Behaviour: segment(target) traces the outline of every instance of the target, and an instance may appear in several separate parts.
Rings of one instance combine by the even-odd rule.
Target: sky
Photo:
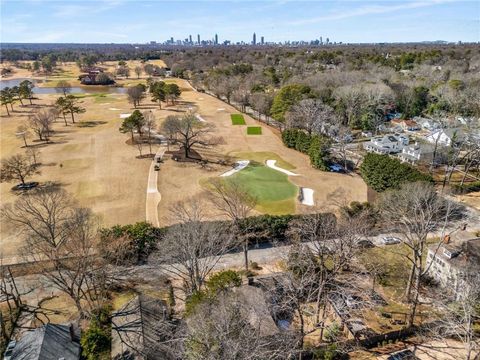
[[[377,42],[406,42],[444,40],[449,41],[480,42],[480,0],[461,1],[445,0],[361,1],[357,0],[315,1],[278,0],[254,1],[217,1],[109,0],[58,1],[54,0],[0,0],[1,7],[0,42],[59,43],[144,43],[150,41],[162,42],[170,38],[185,39],[191,34],[194,40],[199,33],[202,40],[212,39],[217,32],[220,41],[227,39],[234,41],[251,41],[253,32],[257,33],[257,42],[263,35],[266,41],[311,40],[328,37],[332,41],[348,43]]]

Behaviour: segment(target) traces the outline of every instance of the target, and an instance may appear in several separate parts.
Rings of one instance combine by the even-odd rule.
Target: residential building
[[[27,332],[16,343],[12,351],[11,360],[79,360],[81,353],[81,348],[79,343],[79,339],[72,325],[63,325],[49,323],[41,327]]]
[[[392,126],[397,126],[404,131],[417,131],[421,129],[420,125],[416,122],[414,120],[398,119],[392,119],[391,122]]]
[[[442,146],[448,146],[455,145],[462,140],[463,134],[461,130],[453,128],[446,129],[439,129],[431,131],[425,138],[428,142]]]
[[[401,153],[398,154],[398,158],[403,162],[408,162],[406,163],[414,164],[420,161],[425,162],[430,162],[433,157],[433,147],[429,144],[420,144],[416,142],[414,144],[407,146],[403,148]]]
[[[136,296],[116,312],[112,314],[112,342],[111,355],[112,359],[150,360],[171,359],[176,358],[168,341],[174,332],[174,324],[171,322],[169,310],[166,303],[162,300],[141,294]]]
[[[387,134],[389,135],[380,136],[372,138],[370,141],[364,143],[364,148],[369,152],[373,152],[381,154],[391,154],[400,153],[405,146],[408,146],[409,142],[408,136],[399,134]]]
[[[441,128],[441,124],[439,122],[432,119],[419,117],[415,117],[414,119],[421,127],[421,128],[429,131],[436,130]]]
[[[465,275],[470,272],[478,272],[480,269],[480,238],[468,240],[461,243],[450,242],[450,237],[447,235],[444,242],[440,246],[436,245],[429,246],[427,260],[428,273],[434,280],[438,282],[440,286],[450,291],[457,296],[462,286]]]

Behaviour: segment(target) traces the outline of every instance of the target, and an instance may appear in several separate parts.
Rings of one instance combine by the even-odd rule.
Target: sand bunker
[[[206,122],[206,120],[202,118],[199,114],[197,114],[195,115],[198,120],[202,122]]]
[[[122,109],[117,108],[109,108],[109,110],[114,111],[118,111]]]
[[[126,114],[127,113],[123,113],[119,115],[121,119],[129,117],[131,114],[130,113]]]
[[[275,165],[276,161],[277,160],[267,160],[266,163],[267,166],[271,168],[286,174],[290,176],[300,176],[297,174],[292,172],[285,169],[279,167]]]
[[[217,111],[225,111],[225,108],[218,108]]]
[[[240,160],[242,161],[237,161],[234,166],[234,168],[220,175],[220,176],[225,177],[230,176],[243,169],[251,162],[248,160]]]
[[[302,188],[304,187],[300,188],[301,195],[301,203],[304,205],[310,206],[314,206],[314,201],[313,196],[314,190],[310,188]]]

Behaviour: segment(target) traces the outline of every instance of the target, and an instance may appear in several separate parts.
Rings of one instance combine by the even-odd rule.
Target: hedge
[[[412,166],[401,162],[397,159],[392,158],[387,155],[383,155],[372,153],[368,153],[364,158],[360,168],[361,175],[365,182],[373,189],[379,193],[391,188],[398,188],[403,183],[420,181],[433,182],[433,179],[430,175],[422,173]]]
[[[325,171],[328,170],[329,154],[329,148],[330,142],[326,137],[319,135],[311,135],[299,129],[288,129],[283,131],[282,135],[282,139],[285,145],[290,148],[293,148],[301,152],[309,155],[312,167]]]
[[[456,184],[452,186],[454,192],[458,194],[466,194],[468,193],[480,191],[480,181],[476,181],[476,182],[466,183],[462,184],[464,185]]]

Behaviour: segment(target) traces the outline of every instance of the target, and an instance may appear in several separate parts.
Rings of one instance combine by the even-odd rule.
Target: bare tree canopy
[[[192,113],[188,113],[181,117],[169,118],[169,122],[162,126],[162,131],[170,134],[174,134],[177,136],[172,140],[176,143],[184,150],[184,156],[189,159],[193,147],[211,147],[217,143],[216,139],[215,139],[210,136],[213,130],[213,125],[203,123]]]
[[[206,279],[214,268],[221,256],[231,249],[234,244],[231,234],[221,223],[207,222],[202,210],[202,204],[196,201],[192,201],[188,205],[184,203],[179,203],[171,209],[171,214],[180,223],[170,227],[167,233],[158,245],[160,251],[155,255],[161,263],[164,269],[175,277],[182,279],[184,286],[184,291],[187,297],[202,289]]]
[[[29,118],[28,121],[29,126],[32,130],[38,137],[42,141],[48,141],[52,131],[51,127],[56,118],[55,113],[52,109],[40,109],[32,114]]]
[[[28,157],[18,154],[5,159],[1,161],[0,176],[1,182],[8,182],[17,180],[24,184],[26,178],[38,173],[35,164],[31,163]]]
[[[287,126],[294,128],[298,128],[306,130],[309,134],[316,133],[323,134],[327,134],[330,126],[337,124],[336,116],[332,108],[321,101],[317,99],[305,99],[294,105],[287,114]]]

